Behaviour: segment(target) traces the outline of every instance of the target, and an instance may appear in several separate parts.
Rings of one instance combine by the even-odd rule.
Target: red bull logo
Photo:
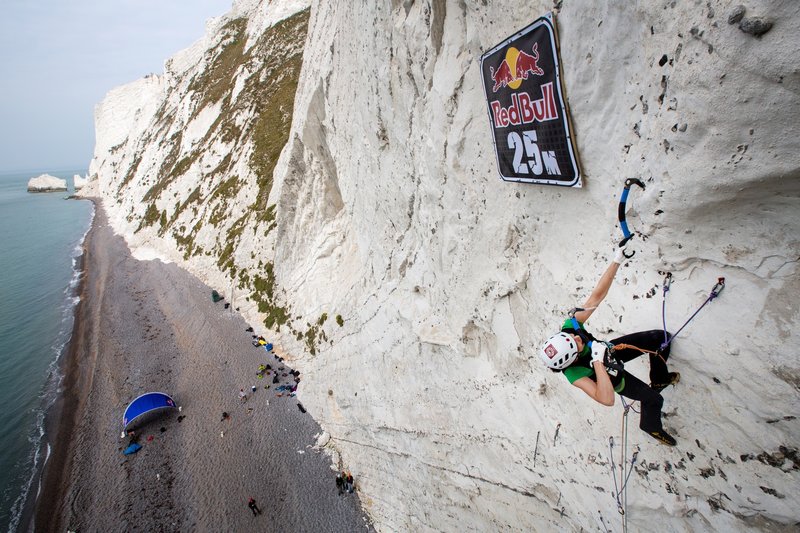
[[[558,119],[558,108],[555,100],[553,83],[549,82],[541,86],[542,97],[534,100],[529,93],[523,91],[511,94],[511,105],[504,108],[498,100],[490,101],[495,128],[506,127],[513,125],[529,124],[535,121],[540,122]]]
[[[530,75],[535,75],[544,76],[544,71],[537,65],[539,58],[538,47],[538,43],[534,43],[530,55],[511,46],[507,51],[505,59],[500,64],[496,70],[490,66],[490,73],[491,77],[494,82],[493,88],[493,92],[497,92],[500,88],[509,87],[515,90],[519,88],[523,80],[527,80]]]

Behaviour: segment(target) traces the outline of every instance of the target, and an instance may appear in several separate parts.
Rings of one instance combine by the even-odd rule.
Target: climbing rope
[[[609,437],[609,454],[611,466],[611,471],[614,484],[614,494],[617,505],[617,509],[622,518],[623,532],[627,531],[627,484],[632,473],[638,457],[639,449],[638,444],[635,448],[629,464],[627,460],[628,434],[628,414],[632,407],[632,403],[628,404],[623,397],[621,397],[624,409],[622,420],[621,437],[622,441],[620,462],[621,468],[619,479],[617,477],[616,468],[616,464],[613,457],[614,451],[614,441],[613,436]]]
[[[670,338],[666,325],[666,294],[670,289],[672,281],[672,277],[671,273],[667,273],[663,284],[662,309],[662,322],[664,330],[664,341],[660,347],[659,352],[664,350],[677,336],[699,313],[706,305],[717,297],[725,287],[725,277],[719,277],[716,284],[712,288],[709,295],[699,308],[695,311],[677,331]]]

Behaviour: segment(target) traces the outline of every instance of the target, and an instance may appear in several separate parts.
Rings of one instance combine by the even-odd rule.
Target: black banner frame
[[[552,185],[576,188],[582,188],[582,173],[572,131],[570,115],[564,89],[561,69],[560,52],[554,14],[549,12],[504,40],[480,56],[480,68],[495,152],[495,158],[500,178],[504,181]],[[545,177],[528,177],[503,171],[505,166],[508,171],[507,153],[510,149],[502,147],[498,141],[497,129],[516,131],[518,136],[524,124],[517,128],[506,127],[498,128],[498,120],[493,111],[493,103],[498,107],[498,100],[492,101],[490,97],[491,83],[494,82],[496,86],[494,67],[490,66],[487,71],[487,59],[493,58],[496,65],[498,53],[509,48],[524,37],[542,27],[547,31],[548,43],[553,56],[547,56],[547,60],[553,60],[551,82],[537,84],[516,77],[513,81],[520,81],[519,87],[535,85],[542,95],[541,102],[542,107],[547,106],[546,97],[552,98],[561,115],[558,119],[558,125],[563,131],[556,140],[561,143],[557,146],[570,172],[565,179],[556,179]],[[553,84],[547,96],[543,91],[543,85]],[[542,155],[537,145],[536,150],[539,162],[537,166],[541,166]],[[500,110],[505,114],[508,110],[500,106]],[[538,140],[535,127],[533,139]],[[515,106],[519,100],[512,100]],[[551,145],[557,141],[549,140]],[[555,153],[548,150],[549,155]],[[527,144],[525,150],[527,155]]]

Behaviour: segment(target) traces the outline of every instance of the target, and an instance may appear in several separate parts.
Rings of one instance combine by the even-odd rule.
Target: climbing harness
[[[630,462],[627,461],[628,431],[627,417],[630,410],[633,410],[632,403],[628,404],[623,397],[621,397],[624,408],[621,433],[622,437],[620,466],[622,471],[617,479],[616,464],[613,457],[614,447],[614,440],[613,436],[609,437],[609,454],[611,466],[611,472],[614,484],[614,495],[617,505],[617,509],[622,518],[623,531],[627,532],[627,494],[626,492],[627,484],[632,473],[640,450],[638,444],[634,449]]]
[[[623,234],[623,238],[618,245],[622,249],[634,235],[629,229],[626,220],[626,204],[631,186],[635,184],[642,188],[644,191],[645,185],[641,180],[634,178],[628,178],[625,182],[618,206],[618,220]],[[631,251],[630,256],[623,251],[623,255],[627,258],[631,258],[636,253]]]
[[[662,352],[677,336],[697,315],[706,305],[717,297],[725,287],[725,277],[719,277],[716,284],[712,288],[707,298],[702,304],[671,337],[668,333],[666,322],[666,294],[670,290],[672,282],[672,277],[671,273],[667,273],[663,284],[662,299],[662,323],[664,331],[664,341],[660,347],[659,352]]]

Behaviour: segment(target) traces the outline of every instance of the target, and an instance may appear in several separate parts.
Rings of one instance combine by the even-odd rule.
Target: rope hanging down
[[[611,472],[614,483],[614,494],[617,505],[617,509],[622,518],[623,531],[627,531],[627,491],[626,493],[627,484],[632,473],[638,457],[639,447],[636,445],[629,464],[626,459],[627,455],[628,437],[628,422],[627,417],[628,413],[632,408],[632,404],[629,404],[622,399],[624,409],[621,434],[622,440],[620,464],[621,470],[620,475],[618,480],[616,472],[616,465],[613,457],[614,441],[613,436],[609,438],[609,452],[611,468]]]

